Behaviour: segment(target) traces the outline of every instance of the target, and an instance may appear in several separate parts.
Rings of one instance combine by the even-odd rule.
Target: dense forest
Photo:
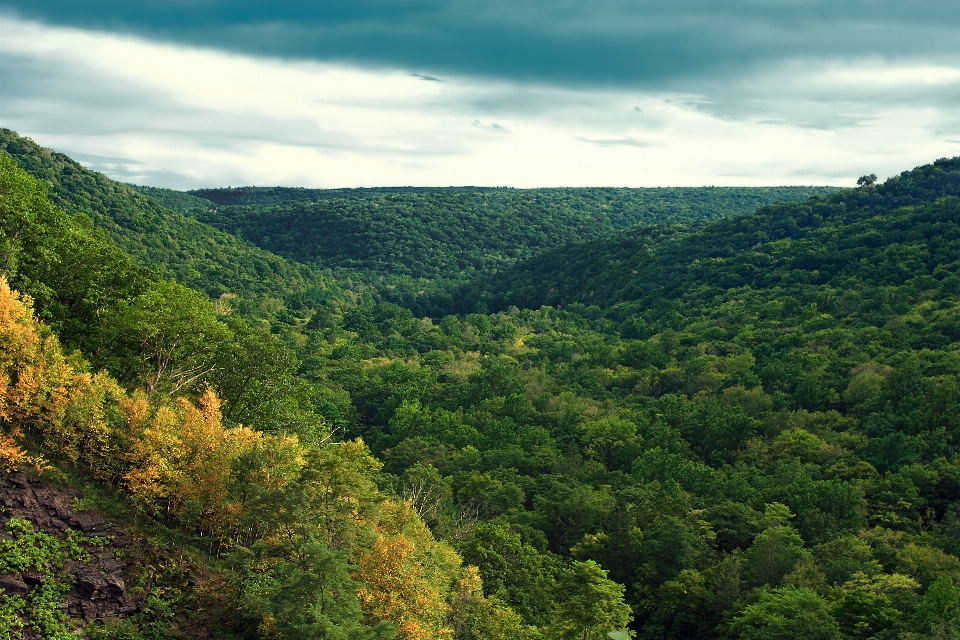
[[[293,187],[230,187],[226,188],[200,189],[187,192],[172,192],[182,193],[220,205],[270,205],[296,201],[311,201],[325,199],[336,199],[373,196],[400,195],[411,195],[433,193],[487,193],[503,190],[496,187],[385,187],[338,189],[313,189]]]
[[[324,289],[335,284],[308,266],[285,261],[244,241],[162,206],[156,200],[141,195],[128,186],[86,169],[65,155],[45,149],[7,129],[0,129],[0,150],[13,157],[20,167],[47,184],[50,200],[67,213],[87,215],[97,228],[106,232],[114,244],[142,265],[158,269],[163,274],[211,296],[229,292],[286,294],[316,287]]]
[[[140,610],[121,620],[87,625],[93,638],[214,638],[532,638],[912,639],[960,637],[960,273],[960,159],[943,159],[873,185],[732,213],[721,200],[714,215],[659,216],[620,230],[602,207],[573,208],[571,200],[607,197],[598,189],[549,197],[510,190],[351,194],[345,197],[262,201],[202,208],[190,198],[157,192],[186,215],[6,132],[0,164],[0,455],[5,467],[39,467],[45,476],[83,489],[83,499],[128,525],[158,561],[133,584],[165,586]],[[310,230],[307,213],[337,220],[343,235],[369,233],[382,248],[325,263],[315,253],[275,255],[249,231],[292,219],[289,235],[333,243]],[[457,272],[416,301],[392,295],[368,274],[431,277]],[[38,625],[42,584],[23,597],[3,595],[0,620]],[[20,523],[0,545],[1,571],[12,574],[31,534]],[[482,268],[443,248],[489,231]],[[275,292],[253,278],[247,256],[274,266]],[[523,212],[545,212],[544,242],[533,246]],[[430,223],[447,236],[436,244],[404,245]],[[479,215],[484,199],[496,205],[502,228]],[[406,254],[436,258],[418,274]],[[72,620],[42,622],[67,635]],[[477,227],[460,222],[471,211]]]
[[[718,218],[752,211],[762,205],[782,201],[799,201],[815,195],[828,195],[838,189],[829,187],[756,187],[752,188],[722,187],[614,188],[553,188],[525,189],[486,187],[389,187],[342,189],[314,189],[279,187],[245,187],[195,190],[184,192],[131,185],[136,189],[161,201],[164,205],[176,210],[197,208],[201,199],[218,205],[261,206],[307,201],[368,198],[380,196],[398,196],[480,194],[495,198],[496,203],[487,205],[511,210],[529,204],[531,195],[542,205],[555,207],[562,203],[573,209],[604,209],[618,228],[643,221],[670,219]],[[172,198],[165,203],[164,197]]]
[[[777,188],[577,189],[442,189],[353,190],[235,189],[226,193],[192,192],[213,199],[218,205],[197,209],[192,199],[183,210],[199,220],[294,261],[339,269],[355,269],[384,276],[406,276],[433,280],[468,277],[493,272],[505,266],[572,241],[597,238],[637,224],[694,222],[748,213],[769,202],[800,200],[833,192],[832,188],[783,187]],[[307,193],[314,197],[311,201],[298,197]],[[224,206],[233,202],[244,206]],[[279,200],[288,193],[289,200]]]

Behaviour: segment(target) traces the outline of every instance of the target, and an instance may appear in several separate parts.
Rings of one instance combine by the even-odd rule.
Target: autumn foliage
[[[51,332],[42,329],[32,318],[29,298],[23,299],[10,289],[5,277],[0,276],[0,424],[19,426],[30,430],[62,419],[71,399],[76,376],[63,356],[56,338]]]
[[[366,584],[358,590],[358,599],[370,618],[391,620],[397,623],[400,635],[408,640],[437,640],[450,637],[450,630],[442,625],[444,617],[444,603],[436,589],[424,578],[422,566],[413,559],[414,545],[401,535],[387,537],[380,534],[375,541],[372,549],[360,558],[358,564],[357,578]]]
[[[19,452],[13,439],[18,433],[62,463],[87,473],[96,479],[123,483],[134,503],[147,513],[212,535],[227,535],[238,522],[240,506],[230,499],[236,480],[233,473],[234,462],[271,439],[276,441],[271,448],[291,449],[289,457],[297,458],[299,444],[294,436],[268,436],[246,427],[227,428],[221,423],[220,400],[209,389],[194,402],[184,397],[147,398],[142,392],[128,393],[107,375],[77,371],[65,358],[56,337],[31,317],[30,302],[11,290],[5,279],[0,277],[0,423],[5,428],[0,447],[8,464],[29,463],[33,459]],[[245,482],[251,475],[270,481],[271,472],[267,469],[249,470]]]
[[[239,524],[242,505],[233,498],[231,490],[236,481],[232,472],[235,462],[269,437],[246,427],[225,428],[221,422],[220,401],[212,391],[206,390],[195,405],[183,397],[152,409],[144,396],[139,395],[123,403],[131,436],[131,446],[125,457],[129,464],[123,479],[132,496],[146,510],[157,516],[164,516],[215,536],[230,531]],[[298,445],[295,437],[273,437],[283,447],[292,449],[295,457]],[[266,479],[270,475],[263,469],[258,477]]]
[[[469,632],[483,623],[496,629],[485,634],[489,638],[523,638],[517,614],[484,597],[476,569],[463,569],[460,557],[446,543],[438,542],[408,502],[384,500],[371,479],[380,467],[361,440],[312,448],[304,447],[294,435],[264,433],[246,426],[225,426],[219,397],[209,388],[194,398],[126,390],[107,374],[86,372],[64,355],[57,337],[32,317],[31,300],[11,290],[6,279],[0,275],[0,466],[9,469],[25,466],[44,467],[46,460],[121,488],[136,509],[162,523],[217,540],[220,548],[254,547],[266,562],[247,565],[248,574],[277,585],[278,576],[300,576],[294,584],[314,584],[303,602],[314,602],[306,610],[277,603],[289,594],[247,584],[250,615],[260,616],[256,628],[281,630],[278,634],[347,624],[330,613],[333,601],[349,612],[351,601],[364,626],[348,628],[394,630],[402,640],[441,640],[480,637]],[[346,593],[335,579],[353,584]]]

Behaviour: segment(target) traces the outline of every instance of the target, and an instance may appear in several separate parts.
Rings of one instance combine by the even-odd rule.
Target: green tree
[[[941,578],[930,585],[929,589],[921,601],[917,606],[911,621],[911,626],[918,632],[928,634],[933,633],[938,627],[953,633],[953,637],[960,636],[960,581],[952,578]]]
[[[396,626],[383,621],[374,627],[364,626],[362,612],[355,591],[355,584],[350,574],[350,568],[343,554],[315,541],[307,541],[297,547],[296,553],[271,559],[274,566],[267,573],[261,574],[250,573],[245,576],[245,617],[259,612],[261,620],[257,627],[267,636],[276,636],[289,640],[311,640],[317,638],[333,640],[384,640],[395,637]],[[237,556],[241,569],[248,569],[259,564],[241,555]]]
[[[594,562],[589,560],[585,562],[574,562],[569,573],[561,582],[560,593],[566,594],[567,598],[559,605],[554,614],[556,621],[550,626],[548,636],[560,640],[605,640],[609,631],[625,631],[632,620],[632,609],[623,600],[624,590],[623,586],[607,578],[607,572]]]
[[[831,612],[846,635],[853,638],[871,638],[884,631],[894,627],[901,621],[901,613],[892,604],[889,598],[883,594],[874,593],[861,589],[843,590],[841,597],[831,604]]]
[[[746,607],[734,616],[729,626],[731,636],[743,640],[793,640],[800,638],[807,640],[838,640],[842,637],[839,625],[830,613],[828,602],[820,596],[806,588],[785,587],[780,589],[762,591],[758,601]]]
[[[746,575],[749,583],[755,586],[769,585],[774,586],[778,585],[783,577],[791,571],[804,552],[802,539],[793,527],[781,525],[767,529],[758,535],[746,553],[747,563]]]
[[[596,459],[604,464],[610,470],[620,469],[629,470],[630,464],[637,456],[639,447],[636,437],[636,426],[630,421],[614,417],[593,421],[583,424],[581,440],[585,447],[587,455]]]
[[[214,352],[213,366],[206,378],[222,399],[223,417],[228,423],[249,425],[266,432],[290,432],[298,434],[304,441],[314,441],[326,435],[323,420],[315,413],[309,384],[297,376],[300,363],[295,353],[272,334],[256,329],[240,318],[228,318],[226,324],[232,334],[231,339],[221,344]]]
[[[531,545],[523,542],[520,535],[510,530],[508,526],[494,523],[483,523],[476,526],[471,538],[457,545],[457,549],[468,564],[477,566],[483,579],[484,594],[495,596],[508,604],[529,624],[544,627],[549,621],[556,597],[557,577],[561,567],[558,558],[548,552],[541,552]]]
[[[53,328],[64,345],[71,349],[78,348],[99,367],[110,365],[117,346],[104,334],[105,326],[119,301],[128,300],[142,292],[150,284],[152,277],[105,237],[84,214],[68,215],[48,201],[46,185],[18,168],[9,156],[0,155],[0,275],[6,275],[12,288],[32,297],[38,317]]]
[[[844,536],[819,545],[812,550],[813,554],[818,564],[831,584],[838,585],[850,580],[853,575],[860,572],[868,576],[882,572],[883,567],[872,558],[872,553],[869,547],[865,542],[854,536]]]
[[[0,156],[0,273],[11,280],[17,271],[20,254],[25,250],[37,249],[31,245],[39,240],[38,236],[42,235],[44,225],[52,215],[52,208],[46,197],[46,190],[41,182],[32,179],[24,172],[18,168],[11,157],[5,154]]]
[[[190,388],[210,374],[217,366],[217,353],[230,338],[230,330],[217,319],[211,305],[201,294],[173,282],[165,281],[157,284],[132,300],[121,304],[111,325],[116,337],[126,348],[125,358],[118,368],[127,370],[124,379],[137,381],[150,395],[160,390],[171,393]]]
[[[285,638],[392,638],[392,625],[364,626],[349,559],[358,547],[369,543],[370,532],[363,527],[363,519],[373,517],[372,510],[377,493],[371,477],[380,468],[361,441],[350,441],[309,450],[288,482],[240,483],[242,491],[236,498],[245,507],[239,540],[244,544],[231,556],[245,611],[253,628],[259,627]],[[256,465],[254,460],[240,460],[234,472],[243,480]]]

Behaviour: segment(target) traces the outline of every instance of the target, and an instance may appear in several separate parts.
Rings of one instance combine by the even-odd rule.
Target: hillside
[[[400,195],[413,195],[435,193],[445,194],[468,193],[491,193],[501,189],[490,187],[386,187],[329,189],[313,189],[293,187],[249,187],[238,187],[198,189],[185,192],[191,196],[209,201],[217,205],[259,205],[266,206],[290,202]]]
[[[481,578],[448,543],[435,538],[411,503],[378,487],[391,485],[379,477],[380,464],[361,440],[327,442],[332,433],[318,416],[271,425],[261,419],[270,403],[297,410],[298,389],[286,383],[292,358],[271,335],[222,316],[205,298],[180,284],[150,278],[134,268],[120,283],[138,285],[134,291],[112,291],[114,271],[97,269],[99,257],[82,246],[110,245],[105,235],[60,210],[47,199],[45,185],[18,168],[9,156],[0,156],[0,461],[0,524],[0,633],[9,638],[64,640],[78,636],[98,639],[327,637],[420,640],[446,640],[455,628],[470,638],[539,638],[507,605],[483,595]],[[96,322],[78,323],[78,305],[46,305],[55,327],[74,326],[82,353],[65,351],[59,337],[36,318],[32,299],[10,288],[9,281],[57,301],[62,259],[69,258],[87,290],[106,289],[111,295]],[[92,370],[84,356],[94,356],[126,374],[125,387],[109,371]],[[615,587],[595,564],[581,563],[597,585]],[[234,413],[238,403],[253,408],[243,416],[258,427],[242,426]],[[114,263],[133,262],[119,253]],[[324,605],[302,607],[304,599]]]
[[[746,214],[765,204],[783,200],[801,200],[835,191],[829,188],[783,187],[771,188],[583,189],[437,189],[309,191],[247,188],[203,194],[220,202],[219,206],[187,211],[198,219],[292,260],[338,268],[417,278],[459,278],[476,272],[487,273],[575,240],[597,238],[636,224],[692,222]],[[287,193],[292,200],[264,206],[223,206],[227,202],[277,201]],[[316,198],[309,201],[298,198],[308,193]]]
[[[778,619],[798,637],[918,637],[957,629],[960,619],[934,603],[960,600],[960,429],[956,318],[960,310],[956,271],[960,258],[960,202],[957,198],[958,158],[916,168],[878,186],[842,192],[830,198],[765,208],[753,215],[693,228],[674,227],[641,229],[555,251],[510,270],[530,274],[531,298],[489,298],[509,307],[500,313],[446,316],[436,329],[387,304],[326,318],[305,352],[307,374],[346,390],[357,413],[355,428],[401,479],[430,466],[449,484],[453,505],[477,507],[486,523],[460,549],[529,621],[548,615],[550,596],[537,589],[545,568],[563,558],[594,559],[627,588],[638,638],[755,638]],[[563,309],[541,308],[554,285],[571,294]],[[503,568],[522,553],[522,570]]]
[[[45,149],[7,129],[0,129],[0,150],[10,155],[21,168],[48,185],[51,201],[68,213],[84,213],[122,249],[143,266],[156,267],[184,284],[213,296],[226,293],[284,295],[306,289],[311,285],[323,288],[332,285],[310,267],[291,263],[251,244],[164,207],[152,198],[141,195],[128,186],[86,169],[65,155]]]
[[[201,189],[184,192],[168,191],[172,194],[186,194],[218,205],[265,206],[292,202],[394,196],[475,194],[500,195],[507,202],[516,201],[513,207],[526,205],[531,194],[541,203],[568,202],[575,208],[608,209],[614,226],[620,228],[648,220],[676,219],[683,216],[717,218],[751,211],[765,204],[782,201],[799,201],[815,195],[828,195],[838,189],[830,187],[672,187],[650,188],[552,188],[526,189],[464,186],[460,187],[389,187],[338,189],[315,189],[280,187],[240,187]]]
[[[165,188],[161,188],[131,184],[126,184],[132,190],[144,196],[151,198],[164,207],[176,212],[185,213],[195,209],[203,209],[212,206],[210,201],[184,192]]]
[[[640,307],[649,307],[659,298],[703,303],[731,288],[747,287],[767,291],[799,282],[840,286],[839,281],[853,277],[869,287],[895,284],[920,275],[944,277],[958,247],[953,242],[952,219],[954,204],[949,198],[960,194],[960,173],[956,160],[945,160],[902,173],[884,184],[866,189],[850,189],[802,203],[769,205],[752,214],[690,230],[679,227],[632,229],[616,236],[564,246],[540,255],[462,289],[450,297],[464,299],[463,309],[480,300],[494,310],[513,305],[530,308],[576,302],[606,307],[624,301],[636,301]],[[915,262],[904,258],[911,253],[923,255],[921,271],[904,273],[904,269],[917,267]]]

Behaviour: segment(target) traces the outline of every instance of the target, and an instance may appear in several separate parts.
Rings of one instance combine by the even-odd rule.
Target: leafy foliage
[[[337,191],[293,190],[286,199],[275,192],[288,193],[279,189],[245,189],[198,193],[212,199],[221,206],[186,210],[200,220],[289,259],[341,269],[357,269],[383,275],[433,279],[459,277],[476,272],[487,273],[571,241],[599,237],[635,224],[691,222],[747,213],[766,203],[829,194],[832,189],[797,187],[774,188],[578,189],[426,189]],[[245,206],[223,206],[228,203],[252,203]]]
[[[960,195],[960,172],[957,159],[945,159],[901,174],[874,188],[849,190],[804,202],[770,205],[752,215],[730,218],[693,230],[680,226],[631,229],[623,234],[564,247],[544,254],[457,293],[453,298],[463,297],[459,310],[481,301],[493,310],[515,306],[528,308],[575,303],[605,306],[634,300],[641,309],[664,299],[704,304],[727,289],[749,287],[762,291],[806,284],[837,284],[852,277],[867,287],[899,285],[910,276],[931,275],[938,266],[946,270],[955,240],[948,230],[953,223],[954,197]]]
[[[6,624],[1,632],[11,638],[9,631],[26,627],[43,637],[53,640],[68,640],[74,637],[67,617],[61,607],[71,584],[71,577],[63,571],[65,560],[83,560],[83,550],[74,538],[69,537],[64,541],[41,531],[36,531],[30,522],[11,517],[5,524],[6,539],[0,541],[0,574],[19,574],[28,571],[39,578],[38,583],[31,588],[25,597],[3,595],[0,607],[0,620]]]
[[[141,265],[159,268],[183,284],[213,296],[228,292],[240,294],[284,294],[305,289],[312,285],[322,288],[333,285],[306,265],[295,265],[246,243],[162,206],[153,199],[142,195],[130,187],[88,170],[64,155],[45,149],[7,129],[0,129],[0,149],[28,174],[50,185],[50,200],[68,214],[84,214],[108,234],[112,241]]]
[[[814,195],[825,195],[837,189],[826,187],[758,187],[754,188],[704,187],[674,187],[637,189],[615,188],[547,188],[528,190],[510,188],[465,186],[461,187],[385,187],[342,189],[315,189],[280,187],[248,187],[201,189],[186,192],[187,197],[180,196],[183,192],[145,187],[135,187],[146,195],[158,194],[185,208],[197,208],[195,197],[218,205],[263,206],[293,202],[395,196],[481,194],[521,199],[532,193],[546,201],[567,200],[573,207],[609,209],[617,229],[639,223],[647,223],[656,218],[678,219],[682,216],[716,218],[750,211],[770,202],[802,200]]]
[[[954,328],[960,309],[960,158],[920,167],[884,182],[713,222],[637,228],[571,245],[552,233],[558,247],[527,259],[484,244],[491,262],[462,268],[488,271],[471,282],[435,282],[429,296],[393,296],[344,280],[337,292],[203,300],[147,274],[141,287],[114,296],[103,319],[73,341],[118,372],[129,361],[121,384],[63,353],[55,336],[71,326],[73,308],[38,305],[53,331],[33,322],[24,298],[0,289],[4,432],[17,451],[41,456],[121,491],[144,518],[208,545],[234,619],[220,626],[237,637],[569,638],[892,638],[949,637],[957,633],[956,586],[960,576],[960,336]],[[284,190],[233,194],[279,203],[247,210],[251,226],[263,212],[315,211],[369,214],[384,239],[376,269],[408,269],[400,239],[426,221],[451,226],[443,211],[482,197],[504,204],[532,195],[505,191],[403,191],[290,203]],[[213,369],[177,393],[172,378],[147,395],[150,366],[134,337],[162,332],[184,320],[204,329],[179,361],[188,368],[194,356]],[[17,221],[56,216],[32,183],[10,170]],[[53,271],[36,257],[57,246],[57,231],[29,245],[5,235],[21,266],[36,263],[37,282]],[[461,264],[430,241],[409,246],[453,272]],[[426,203],[408,226],[390,218],[410,202]],[[96,352],[98,335],[126,336],[111,350]],[[526,227],[506,225],[504,236],[522,244]]]
[[[828,612],[827,602],[815,593],[805,588],[787,588],[762,593],[758,602],[745,608],[731,623],[731,631],[735,636],[744,640],[783,640],[800,637],[816,640],[840,640],[841,636],[838,623]]]

